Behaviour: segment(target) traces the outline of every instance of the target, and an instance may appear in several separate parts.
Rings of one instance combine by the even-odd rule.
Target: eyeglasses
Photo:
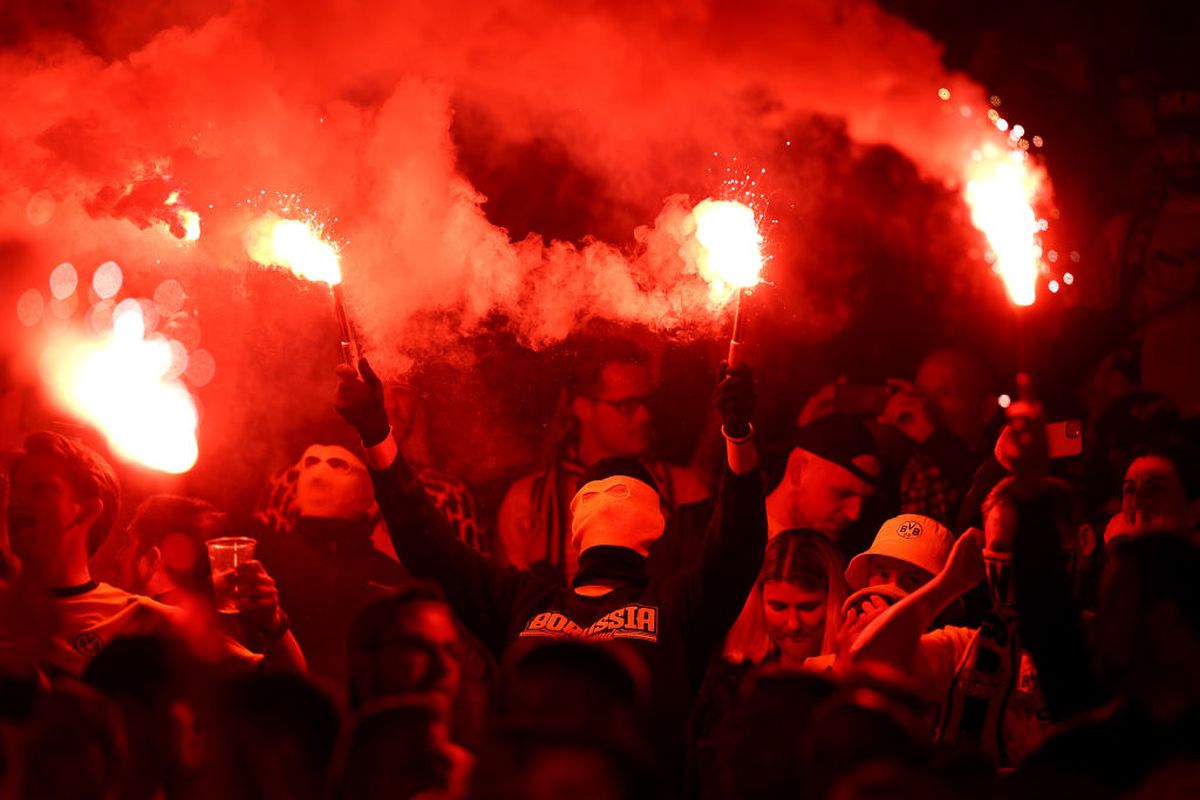
[[[612,400],[596,397],[588,398],[594,402],[612,406],[621,416],[633,416],[639,409],[644,408],[649,411],[655,398],[651,395],[632,397],[619,400]]]

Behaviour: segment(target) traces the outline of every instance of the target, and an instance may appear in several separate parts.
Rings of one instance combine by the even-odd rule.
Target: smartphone
[[[1064,421],[1047,423],[1045,429],[1048,442],[1049,455],[1051,459],[1077,456],[1081,454],[1083,442],[1083,432],[1081,420],[1068,420]]]
[[[839,383],[834,385],[833,412],[874,417],[882,413],[895,390],[891,386]]]

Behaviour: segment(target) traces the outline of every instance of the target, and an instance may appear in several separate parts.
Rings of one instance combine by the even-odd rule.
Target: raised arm
[[[462,543],[435,507],[392,438],[384,400],[382,383],[365,359],[361,359],[358,372],[345,364],[338,367],[339,382],[335,406],[343,418],[357,430],[365,446],[377,501],[399,560],[413,575],[438,582],[461,620],[479,639],[498,653],[503,646],[515,600],[522,591],[538,578],[527,572],[505,566]]]
[[[1076,597],[1064,555],[1064,536],[1044,477],[1049,463],[1043,411],[1037,403],[1019,402],[1009,408],[1010,423],[997,446],[997,457],[1011,465],[1015,481],[1017,522],[1012,543],[1014,592],[1017,605],[1017,621],[1022,643],[1037,667],[1039,684],[1052,720],[1057,722],[1100,705],[1106,698],[1092,670],[1091,660],[1081,626],[1082,610]],[[1096,543],[1090,527],[1065,532],[1075,540],[1067,543],[1082,560]],[[1063,524],[1077,525],[1081,520],[1062,520]]]
[[[737,617],[757,577],[765,550],[767,526],[763,483],[750,419],[755,403],[755,387],[752,373],[747,367],[723,371],[715,391],[714,404],[721,413],[726,446],[724,472],[719,489],[717,506],[708,527],[699,559],[680,573],[680,588],[690,630],[695,631],[695,640],[709,646],[719,641]]]

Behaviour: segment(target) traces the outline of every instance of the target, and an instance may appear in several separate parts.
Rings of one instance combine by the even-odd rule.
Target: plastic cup
[[[254,559],[256,540],[248,537],[224,537],[205,541],[210,563],[216,609],[221,614],[235,614],[239,612],[229,579],[239,565]]]

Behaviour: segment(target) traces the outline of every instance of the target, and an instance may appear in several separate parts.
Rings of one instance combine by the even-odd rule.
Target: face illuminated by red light
[[[996,409],[994,395],[988,392],[987,380],[977,362],[963,353],[951,350],[942,350],[929,355],[918,368],[916,383],[938,407],[949,430],[968,445],[975,445]]]
[[[580,423],[580,447],[586,460],[592,461],[611,456],[638,457],[648,452],[652,442],[652,417],[650,406],[654,386],[649,368],[639,364],[612,362],[604,366],[599,383],[593,396],[575,398],[574,409]]]
[[[320,518],[354,520],[367,514],[373,504],[373,488],[365,465],[351,452],[339,446],[313,445],[307,449],[299,462],[296,491],[296,503],[302,516]]]
[[[78,498],[57,458],[44,454],[34,454],[23,459],[12,476],[9,492],[7,515],[8,531],[11,550],[29,567],[39,570],[39,565],[50,565],[62,557],[65,550],[76,547],[86,552],[86,534],[101,512],[100,500]]]
[[[1180,530],[1190,527],[1195,521],[1183,484],[1174,465],[1165,457],[1154,455],[1138,457],[1128,467],[1123,485],[1121,514],[1134,532],[1145,530],[1172,529]]]
[[[768,636],[779,649],[781,658],[785,663],[802,664],[805,659],[820,654],[826,619],[827,591],[808,589],[786,581],[766,581],[762,588],[763,615]]]
[[[925,570],[893,557],[878,555],[870,555],[868,563],[868,575],[867,586],[895,585],[900,589],[910,594],[928,582],[932,576]]]
[[[446,711],[452,706],[461,682],[461,671],[458,656],[458,635],[449,611],[442,603],[422,600],[406,604],[392,626],[382,634],[375,647],[373,662],[374,675],[369,690],[374,697],[407,694],[421,695]]]
[[[874,492],[873,486],[839,465],[797,448],[790,456],[785,481],[787,485],[780,487],[786,492],[789,520],[782,520],[790,527],[814,529],[833,540],[860,517],[865,499]],[[878,460],[871,456],[860,456],[854,463],[868,473],[877,474],[879,469]]]

